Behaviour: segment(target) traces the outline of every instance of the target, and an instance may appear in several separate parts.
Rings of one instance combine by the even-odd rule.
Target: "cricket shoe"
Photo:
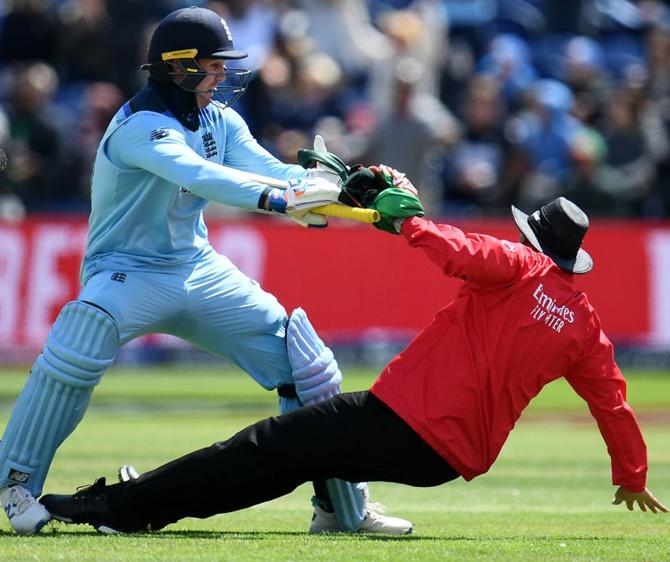
[[[53,519],[66,523],[89,524],[101,533],[110,534],[119,532],[120,527],[109,505],[105,477],[100,477],[91,485],[83,488],[72,495],[59,495],[51,494],[43,496],[40,501],[52,515]]]
[[[407,535],[412,533],[413,529],[412,523],[406,520],[400,518],[383,515],[382,513],[384,509],[380,504],[374,503],[367,503],[364,512],[364,519],[360,526],[355,532],[370,533],[376,533],[392,535]],[[317,502],[314,502],[314,512],[309,531],[311,533],[338,533],[345,532],[340,525],[334,512],[329,512],[323,509]]]
[[[36,500],[28,490],[21,486],[16,485],[0,489],[0,500],[7,515],[11,526],[16,533],[21,534],[34,534],[39,532],[50,520],[51,516],[45,507]]]

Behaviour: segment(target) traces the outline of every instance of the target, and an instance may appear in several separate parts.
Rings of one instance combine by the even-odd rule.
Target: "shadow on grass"
[[[124,534],[107,534],[99,533],[93,530],[67,531],[60,529],[52,529],[44,531],[38,535],[25,536],[17,535],[13,532],[0,530],[0,539],[7,537],[13,537],[20,540],[28,540],[41,541],[65,539],[75,537],[88,537],[99,536],[103,540],[114,540],[118,538],[136,538],[161,540],[170,539],[178,539],[191,540],[195,539],[218,540],[232,539],[237,540],[269,540],[277,538],[294,537],[303,537],[313,539],[341,540],[362,539],[376,541],[405,541],[448,540],[447,536],[443,537],[411,535],[398,536],[378,535],[367,533],[333,533],[313,534],[303,531],[213,531],[191,530],[171,530],[156,532]]]
[[[358,540],[386,542],[506,542],[518,540],[529,541],[555,541],[560,540],[576,542],[596,542],[600,541],[617,542],[628,541],[629,537],[619,536],[535,536],[531,537],[518,535],[500,536],[438,536],[415,534],[400,536],[393,536],[368,533],[333,533],[313,534],[303,531],[217,531],[195,530],[171,530],[149,533],[115,534],[105,534],[94,531],[64,531],[60,529],[50,529],[38,535],[27,536],[17,535],[10,531],[0,530],[0,539],[12,537],[17,540],[36,541],[54,541],[76,537],[91,537],[98,536],[102,540],[111,540],[140,538],[144,540],[164,541],[168,539],[185,540],[201,539],[206,540],[249,540],[260,541],[292,537],[335,541]]]

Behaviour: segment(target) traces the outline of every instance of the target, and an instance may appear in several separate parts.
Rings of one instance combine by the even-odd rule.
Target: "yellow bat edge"
[[[327,216],[341,218],[360,222],[368,224],[372,224],[377,222],[380,220],[380,216],[379,212],[373,209],[367,209],[332,203],[310,209],[311,212]]]

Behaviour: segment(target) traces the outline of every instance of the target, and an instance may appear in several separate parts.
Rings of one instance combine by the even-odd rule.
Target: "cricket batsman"
[[[447,224],[436,224],[424,218],[421,204],[406,182],[383,190],[368,189],[354,195],[382,213],[380,228],[401,235],[411,247],[420,249],[447,275],[464,281],[457,295],[409,345],[386,366],[369,391],[342,394],[309,407],[253,424],[229,439],[194,452],[128,481],[108,486],[103,478],[73,495],[48,495],[40,499],[57,520],[73,523],[87,523],[100,530],[133,531],[161,528],[184,517],[206,517],[243,508],[287,494],[303,482],[327,478],[355,481],[388,481],[417,486],[435,486],[461,477],[469,481],[489,470],[525,407],[547,383],[563,377],[587,403],[611,456],[612,482],[618,486],[612,503],[655,513],[668,510],[647,488],[647,449],[633,411],[626,401],[626,382],[613,357],[613,349],[586,294],[575,287],[575,277],[590,272],[594,262],[581,245],[589,224],[585,213],[562,196],[528,216],[512,206],[512,213],[522,238],[516,243],[462,230]]]
[[[340,392],[341,373],[331,351],[319,338],[303,310],[298,309],[289,317],[277,299],[237,269],[226,256],[217,254],[209,243],[202,212],[208,201],[261,212],[286,214],[303,225],[326,227],[327,218],[310,210],[327,203],[339,204],[344,174],[323,168],[306,169],[278,161],[257,143],[239,114],[228,106],[245,91],[248,71],[227,68],[227,62],[247,56],[235,48],[226,22],[213,11],[195,7],[173,11],[160,22],[150,41],[147,64],[148,84],[118,110],[100,143],[95,160],[87,247],[81,269],[82,289],[77,299],[63,306],[11,414],[0,444],[0,501],[15,532],[27,534],[38,532],[50,519],[48,511],[37,501],[55,452],[82,419],[94,389],[124,343],[147,333],[158,332],[176,335],[216,355],[231,359],[267,390],[278,390],[282,413],[330,398]],[[339,481],[315,482],[314,514],[310,531],[361,530],[404,535],[412,530],[411,522],[378,514],[368,505],[366,485]],[[288,189],[271,188],[244,173],[263,175],[290,182]],[[316,143],[317,152],[325,153],[324,143]],[[301,443],[306,456],[312,443]],[[190,478],[181,484],[191,491]]]

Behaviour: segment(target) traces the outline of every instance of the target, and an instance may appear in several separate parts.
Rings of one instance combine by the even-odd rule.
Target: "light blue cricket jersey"
[[[223,109],[216,101],[199,111],[200,126],[195,132],[183,126],[165,105],[156,103],[151,87],[146,86],[151,103],[133,103],[144,91],[123,106],[112,120],[98,148],[92,181],[92,200],[87,248],[81,268],[82,284],[99,270],[158,270],[170,265],[187,263],[209,248],[207,230],[203,218],[203,209],[209,200],[240,208],[256,210],[265,186],[245,179],[237,170],[246,171],[282,179],[297,178],[306,173],[300,166],[283,164],[259,145],[238,113],[230,108]]]

